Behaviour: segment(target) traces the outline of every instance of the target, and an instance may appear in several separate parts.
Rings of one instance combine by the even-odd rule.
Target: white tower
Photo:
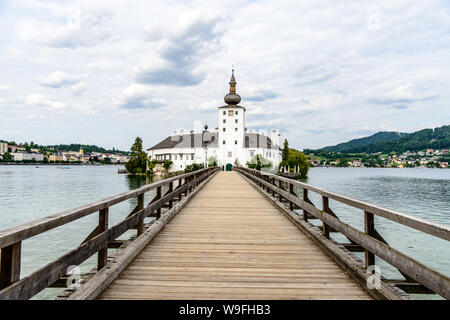
[[[242,98],[236,93],[236,84],[233,68],[231,78],[229,83],[230,87],[229,92],[224,98],[226,105],[218,108],[219,118],[219,129],[218,138],[219,154],[218,161],[220,166],[234,166],[238,158],[246,158],[240,153],[244,153],[245,135],[244,129],[245,127],[245,108],[238,105]]]

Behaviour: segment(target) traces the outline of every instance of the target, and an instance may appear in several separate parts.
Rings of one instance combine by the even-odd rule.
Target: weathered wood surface
[[[446,299],[450,299],[450,278],[443,274],[438,272],[395,249],[391,247],[382,241],[367,234],[363,233],[349,225],[344,223],[334,216],[316,207],[308,201],[302,200],[275,186],[270,181],[273,179],[282,179],[269,174],[268,181],[262,180],[258,171],[253,177],[251,169],[239,169],[240,172],[253,179],[259,184],[265,186],[274,193],[281,195],[321,220],[325,224],[341,233],[351,240],[365,248],[368,251],[378,256],[398,269],[403,274],[407,277],[413,279]],[[440,230],[448,230],[449,227],[432,224],[428,225],[434,227],[439,226]],[[412,222],[415,218],[403,214],[399,214],[403,217],[407,217]],[[328,196],[334,194],[321,190],[322,196],[325,194]],[[320,189],[307,185],[309,190],[315,189],[314,192]],[[426,221],[420,224],[424,226],[429,224]],[[407,225],[403,222],[392,219],[396,222]],[[362,208],[368,210],[374,206],[369,207]],[[436,236],[443,235],[439,232]],[[389,211],[380,207],[379,209]]]
[[[279,211],[272,203],[256,190],[236,172],[219,172],[164,228],[121,273],[111,285],[101,294],[100,299],[370,299],[368,293],[348,276],[331,258],[320,249]]]

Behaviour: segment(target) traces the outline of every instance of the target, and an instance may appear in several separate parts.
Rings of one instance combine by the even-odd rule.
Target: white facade
[[[0,154],[2,154],[6,152],[8,152],[8,144],[3,142],[0,142]]]
[[[44,155],[40,153],[30,153],[20,152],[11,153],[11,154],[14,161],[32,161],[30,160],[39,161],[43,161],[44,157]]]
[[[169,160],[173,162],[169,171],[173,172],[183,170],[189,165],[194,163],[201,164],[206,163],[208,158],[215,157],[218,165],[223,167],[240,165],[238,166],[244,166],[258,155],[266,160],[270,161],[272,169],[277,169],[282,158],[280,147],[280,135],[277,129],[271,131],[270,137],[262,132],[256,133],[249,131],[245,128],[245,115],[246,109],[238,104],[241,98],[235,92],[235,82],[233,73],[230,83],[230,93],[226,95],[224,100],[228,104],[218,108],[218,130],[214,132],[207,131],[207,125],[203,132],[184,134],[184,130],[179,134],[175,131],[172,135],[151,148],[147,149],[149,160],[155,160],[162,162]]]

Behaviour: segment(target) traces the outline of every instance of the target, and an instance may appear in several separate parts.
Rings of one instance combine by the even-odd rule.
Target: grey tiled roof
[[[154,146],[146,150],[152,150],[174,148],[186,148],[203,147],[206,145],[209,147],[218,147],[218,142],[217,133],[206,132],[204,135],[205,140],[202,145],[202,133],[169,136]],[[244,148],[269,148],[279,149],[279,146],[275,145],[270,138],[260,134],[256,133],[246,133],[245,136]]]

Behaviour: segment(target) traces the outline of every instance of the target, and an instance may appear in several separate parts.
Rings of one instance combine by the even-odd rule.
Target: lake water
[[[0,230],[14,226],[105,198],[115,195],[151,182],[148,178],[117,174],[117,166],[70,166],[70,169],[61,169],[55,166],[0,166]],[[306,183],[371,203],[445,225],[450,225],[450,170],[410,168],[397,169],[385,168],[311,168]],[[23,242],[22,257],[22,277],[34,271],[77,246],[84,240],[97,224],[98,214],[94,214],[32,238]],[[375,217],[375,226],[378,232],[394,247],[440,272],[450,276],[450,247],[447,242],[379,217]],[[330,200],[330,206],[340,219],[362,230],[363,226],[363,211]],[[127,216],[136,204],[136,198],[111,207],[109,224],[114,225]],[[390,278],[401,278],[397,271],[378,259],[383,276]],[[46,289],[35,298],[52,298],[61,289]],[[83,272],[87,272],[95,265],[96,255],[81,265]],[[320,208],[322,200],[311,193],[311,200]],[[146,204],[155,194],[150,191],[145,197]],[[345,242],[345,238],[332,234],[338,240]],[[121,238],[135,233],[131,231]]]

